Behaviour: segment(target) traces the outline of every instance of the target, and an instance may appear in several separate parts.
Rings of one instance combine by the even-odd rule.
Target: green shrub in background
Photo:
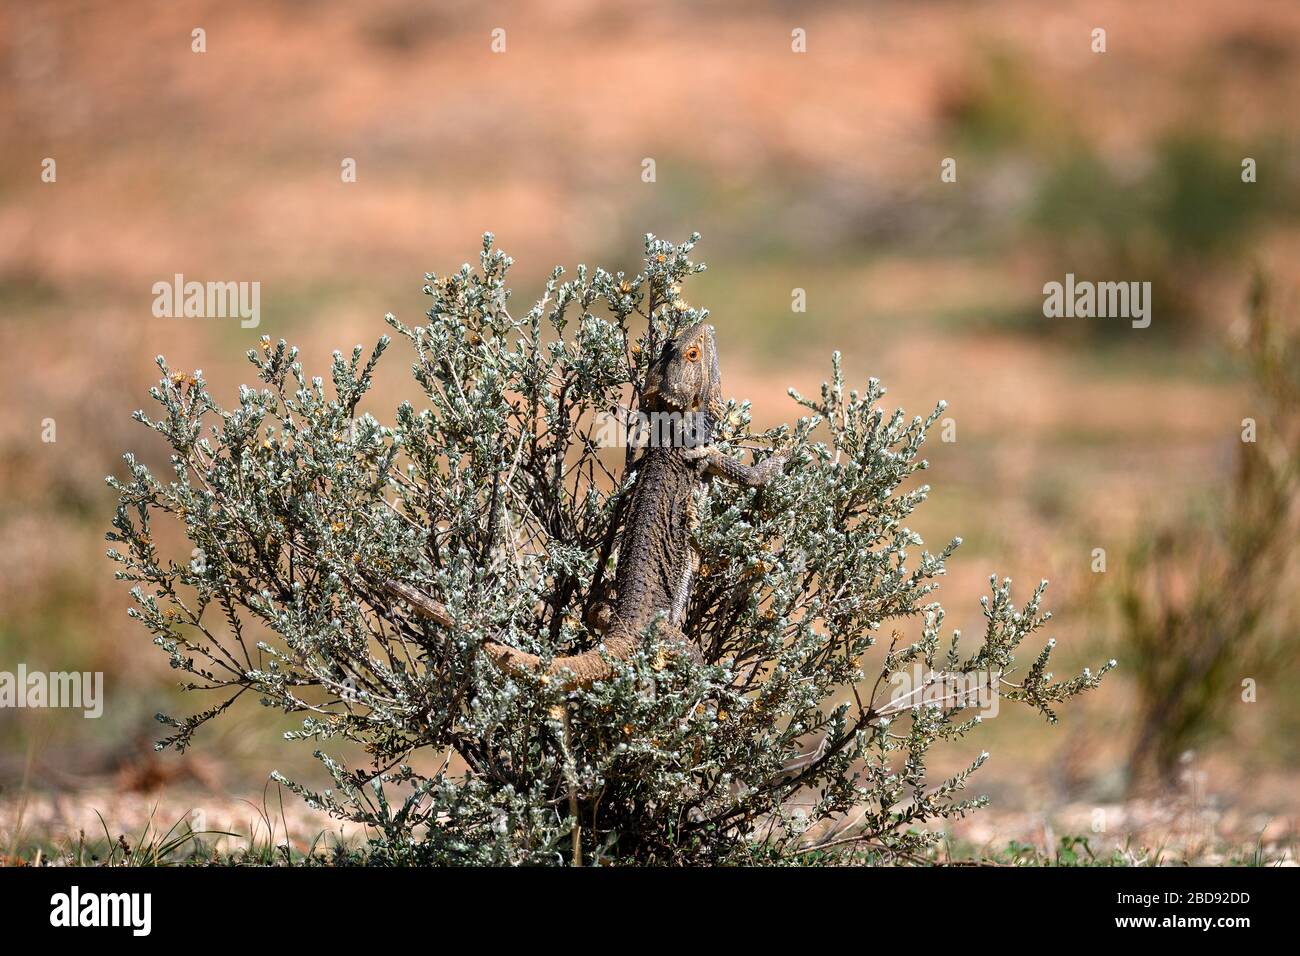
[[[292,738],[314,741],[332,785],[326,790],[284,780],[311,805],[374,828],[376,858],[400,862],[509,863],[714,863],[906,858],[934,840],[922,825],[983,805],[961,794],[985,753],[952,779],[930,780],[926,751],[979,725],[969,698],[929,694],[951,675],[987,675],[1002,695],[1055,719],[1051,706],[1096,685],[1109,666],[1057,683],[1047,671],[1050,641],[1017,671],[1014,653],[1050,617],[1040,607],[1045,581],[1022,608],[997,578],[982,603],[987,626],[972,650],[942,636],[943,611],[932,595],[959,538],[933,555],[905,522],[930,490],[914,482],[921,446],[944,405],[923,420],[879,408],[885,389],[872,378],[863,391],[845,390],[838,364],[815,400],[793,395],[804,417],[760,435],[750,434],[747,404],[730,403],[720,440],[728,448],[782,445],[789,457],[785,475],[761,492],[717,484],[698,501],[700,570],[683,628],[704,660],[660,654],[652,639],[608,681],[573,691],[539,677],[503,675],[480,649],[490,639],[548,656],[576,652],[599,642],[586,623],[615,561],[622,500],[635,477],[634,453],[598,448],[603,413],[627,413],[656,342],[707,315],[682,301],[692,247],[646,237],[645,270],[634,276],[580,267],[571,282],[555,269],[539,302],[518,319],[509,311],[508,259],[486,235],[478,266],[427,280],[433,302],[423,327],[386,320],[410,344],[421,407],[402,403],[390,427],[357,410],[389,341],[334,357],[330,383],[308,376],[284,341],[249,352],[259,379],[229,411],[215,403],[200,375],[165,372],[152,394],[162,411],[137,417],[172,446],[173,474],[160,480],[129,454],[111,539],[139,619],[192,688],[217,694],[211,706],[188,718],[159,717],[175,731],[164,743],[180,748],[243,695],[303,718]],[[421,587],[447,606],[453,628],[415,618],[382,591],[388,577]],[[153,537],[159,520],[182,524],[189,553],[166,557]],[[363,744],[370,762],[349,767],[326,751],[339,738]],[[872,651],[888,621],[914,632]],[[891,698],[898,676],[924,673],[911,695]]]
[[[1132,655],[1140,709],[1128,765],[1131,789],[1163,788],[1175,784],[1181,755],[1228,731],[1233,704],[1258,699],[1256,686],[1286,663],[1298,621],[1295,598],[1276,584],[1295,555],[1300,529],[1300,332],[1280,315],[1266,280],[1257,276],[1250,297],[1242,349],[1251,386],[1248,417],[1242,423],[1236,472],[1225,493],[1216,493],[1207,508],[1192,509],[1187,517],[1168,526],[1144,529],[1130,550],[1119,596],[1123,627],[1122,644]]]

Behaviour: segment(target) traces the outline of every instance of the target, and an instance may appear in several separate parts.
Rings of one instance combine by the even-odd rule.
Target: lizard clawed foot
[[[783,454],[776,454],[753,466],[746,466],[742,462],[727,455],[716,445],[710,445],[682,449],[682,456],[706,474],[721,477],[746,487],[761,488],[782,472],[788,458]]]

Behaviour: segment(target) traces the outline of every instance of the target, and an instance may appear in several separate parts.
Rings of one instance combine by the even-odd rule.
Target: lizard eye
[[[697,362],[700,358],[700,349],[696,346],[690,346],[684,354],[687,361],[692,362]]]

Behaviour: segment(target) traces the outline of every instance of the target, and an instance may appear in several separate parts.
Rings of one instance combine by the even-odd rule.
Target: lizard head
[[[702,322],[689,327],[667,342],[648,370],[642,398],[646,410],[686,413],[703,411],[716,421],[724,409],[713,325]]]

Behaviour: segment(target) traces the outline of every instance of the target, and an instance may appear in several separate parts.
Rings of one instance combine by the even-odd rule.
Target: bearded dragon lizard
[[[613,661],[625,661],[637,651],[650,627],[657,623],[661,639],[697,656],[699,651],[688,646],[681,628],[700,560],[689,542],[695,521],[694,493],[709,476],[718,476],[748,487],[763,487],[783,469],[785,459],[776,455],[750,467],[724,454],[713,442],[713,432],[725,410],[713,326],[698,322],[666,343],[648,371],[640,402],[652,426],[649,445],[637,463],[626,523],[619,543],[612,608],[601,649],[553,659],[544,667],[540,657],[496,642],[487,642],[483,649],[505,670],[516,673],[529,672],[565,679],[568,686],[585,686],[613,675]],[[420,591],[395,581],[386,581],[385,589],[406,601],[416,612],[445,626],[453,626],[447,609]]]

